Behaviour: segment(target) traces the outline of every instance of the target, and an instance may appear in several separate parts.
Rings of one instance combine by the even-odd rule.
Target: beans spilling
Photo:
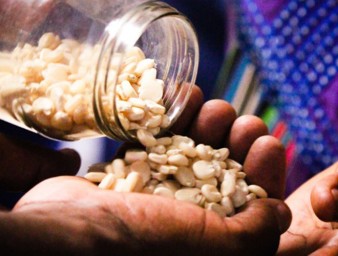
[[[267,197],[266,191],[258,185],[248,185],[245,180],[246,175],[240,164],[229,158],[229,150],[226,148],[214,149],[210,146],[202,144],[195,145],[195,142],[189,137],[177,135],[155,139],[149,132],[143,130],[139,130],[138,135],[141,142],[145,145],[145,149],[129,149],[125,154],[124,158],[115,159],[110,163],[104,165],[104,172],[94,168],[84,176],[86,179],[97,184],[99,188],[112,190],[120,192],[137,192],[158,195],[192,203],[216,212],[222,217],[235,215],[236,208],[240,207],[248,201],[258,198],[263,198]]]
[[[36,46],[27,43],[22,46],[18,46],[10,53],[0,53],[0,106],[15,115],[19,111],[23,111],[27,120],[39,127],[57,130],[67,133],[77,133],[88,130],[96,130],[93,109],[93,90],[95,74],[105,74],[106,70],[97,70],[96,61],[100,54],[102,46],[85,44],[72,39],[61,39],[53,33],[46,33],[39,40]],[[157,79],[157,72],[154,60],[147,58],[139,47],[133,47],[123,55],[117,53],[112,56],[101,56],[102,62],[110,62],[108,75],[98,76],[98,80],[103,79],[106,90],[100,99],[104,110],[107,115],[107,121],[111,124],[119,122],[126,131],[135,131],[142,129],[149,131],[154,135],[158,134],[161,128],[169,127],[170,121],[163,103],[164,83],[161,79]]]

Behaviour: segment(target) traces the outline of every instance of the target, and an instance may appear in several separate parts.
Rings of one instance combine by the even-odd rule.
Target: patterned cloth
[[[317,173],[338,160],[338,25],[338,0],[317,1],[313,0],[277,0],[273,1],[261,0],[240,0],[235,3],[238,14],[238,27],[239,37],[242,47],[247,50],[260,70],[265,96],[278,107],[283,118],[287,123],[292,134],[296,140],[300,164],[312,174]]]

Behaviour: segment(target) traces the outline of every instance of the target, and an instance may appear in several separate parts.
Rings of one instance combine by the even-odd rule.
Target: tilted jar
[[[41,134],[50,138],[62,140],[75,140],[103,136],[122,141],[137,141],[137,130],[144,129],[157,136],[167,130],[177,119],[186,105],[196,78],[199,59],[198,43],[195,31],[189,20],[181,13],[167,4],[159,1],[113,0],[92,1],[88,0],[37,0],[23,1],[6,1],[0,8],[0,23],[4,29],[0,33],[0,119]],[[159,90],[159,83],[164,91]]]

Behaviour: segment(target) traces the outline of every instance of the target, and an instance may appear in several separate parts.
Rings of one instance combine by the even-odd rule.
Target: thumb
[[[228,231],[230,231],[226,238],[230,243],[229,245],[235,246],[235,248],[242,248],[242,253],[239,255],[274,255],[277,251],[280,239],[280,235],[286,231],[289,227],[291,222],[291,211],[285,203],[276,199],[257,199],[250,202],[238,213],[228,219]]]
[[[23,141],[1,134],[0,135],[0,186],[6,190],[26,190],[43,180],[50,177],[67,174],[72,175],[78,171],[80,164],[80,156],[76,151],[69,149],[65,149],[58,151],[46,148],[27,142]]]
[[[311,193],[311,202],[313,210],[317,217],[324,221],[331,222],[338,222],[338,168],[336,171],[331,173],[320,179],[314,187]]]

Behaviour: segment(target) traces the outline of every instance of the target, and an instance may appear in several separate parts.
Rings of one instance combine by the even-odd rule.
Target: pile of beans
[[[104,172],[93,169],[85,175],[85,178],[92,182],[97,184],[99,188],[112,190],[120,192],[137,192],[158,195],[192,203],[216,212],[222,217],[235,215],[236,208],[240,207],[248,201],[258,198],[263,198],[267,197],[266,191],[258,185],[248,185],[245,180],[246,175],[240,164],[229,158],[229,150],[226,148],[214,149],[210,146],[202,144],[195,145],[195,142],[191,138],[177,135],[155,139],[152,134],[144,130],[139,130],[138,134],[140,142],[146,145],[145,150],[137,149],[131,149],[126,152],[124,158],[115,159],[104,167]]]
[[[101,46],[82,43],[72,39],[61,39],[53,33],[45,33],[39,40],[36,46],[27,43],[22,46],[17,46],[12,52],[0,53],[0,106],[15,114],[18,110],[23,109],[26,117],[39,127],[58,130],[67,133],[76,133],[86,130],[93,130],[97,128],[95,123],[93,109],[93,90],[95,74],[105,72],[96,70],[96,62],[101,50]],[[108,80],[106,82],[106,93],[100,98],[109,123],[116,123],[116,115],[126,131],[136,131],[140,129],[145,129],[155,135],[159,133],[161,128],[169,127],[170,121],[162,101],[164,86],[164,82],[157,78],[157,71],[155,67],[155,61],[146,57],[140,48],[134,46],[123,55],[119,54],[112,56],[103,56],[103,62],[111,57]],[[116,112],[113,106],[116,99]]]
[[[144,146],[145,150],[130,149],[126,153],[124,159],[116,159],[106,166],[104,172],[90,172],[84,176],[103,189],[110,189],[122,192],[138,192],[164,196],[192,203],[216,212],[221,216],[230,216],[235,213],[235,209],[258,197],[267,197],[267,193],[258,185],[248,185],[245,180],[245,175],[240,164],[228,158],[229,152],[228,148],[214,149],[210,146],[201,144],[197,145],[191,138],[176,135],[169,137],[155,138],[162,128],[166,128],[171,124],[163,103],[164,82],[158,78],[154,59],[146,58],[140,48],[133,47],[126,54],[113,56],[110,62],[106,93],[101,100],[105,112],[110,114],[108,121],[115,124],[117,116],[125,131],[134,131],[137,138]],[[82,44],[72,39],[60,39],[56,34],[46,33],[39,40],[37,46],[26,44],[9,53],[0,53],[0,106],[15,114],[21,107],[30,120],[42,127],[72,133],[96,129],[92,103],[95,72],[102,72],[96,70],[95,62],[101,50],[101,46]],[[116,105],[117,114],[114,109],[114,100]]]

